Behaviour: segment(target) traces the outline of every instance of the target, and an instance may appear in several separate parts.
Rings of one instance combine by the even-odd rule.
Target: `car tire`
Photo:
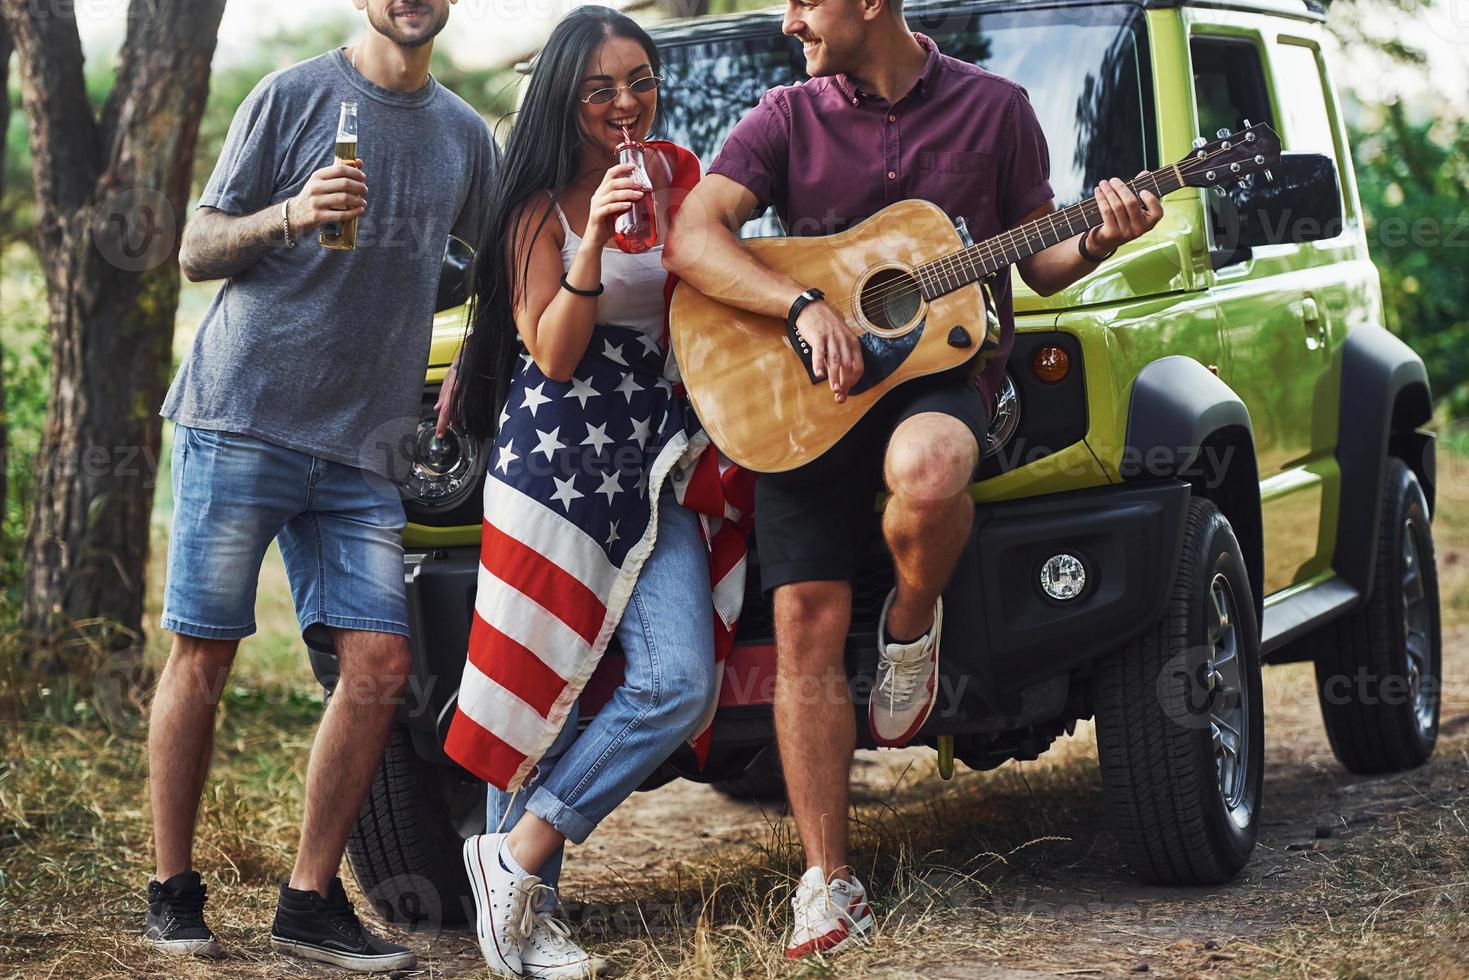
[[[1441,655],[1439,595],[1432,535],[1426,499],[1414,472],[1398,458],[1387,459],[1372,592],[1358,608],[1324,627],[1312,637],[1319,700],[1329,741],[1338,760],[1352,773],[1368,774],[1398,772],[1419,766],[1433,754],[1438,732]]]
[[[713,782],[713,788],[722,795],[735,800],[765,802],[785,801],[786,793],[782,769],[777,749],[773,744],[758,753],[739,776]]]
[[[1190,502],[1176,575],[1165,613],[1159,621],[1100,663],[1091,681],[1099,759],[1109,823],[1129,867],[1146,882],[1173,885],[1219,884],[1231,880],[1247,861],[1256,842],[1260,816],[1264,740],[1257,615],[1245,561],[1230,524],[1211,501],[1196,498]]]
[[[486,785],[457,767],[442,765],[419,757],[408,729],[400,724],[392,732],[383,758],[349,839],[346,852],[356,881],[383,920],[417,931],[462,924],[473,915],[473,896],[461,859],[462,842],[470,833],[484,833]]]

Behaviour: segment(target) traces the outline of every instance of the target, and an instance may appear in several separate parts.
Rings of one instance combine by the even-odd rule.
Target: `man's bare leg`
[[[821,866],[829,876],[847,876],[849,778],[856,742],[855,719],[842,658],[851,615],[851,588],[848,582],[823,581],[794,583],[776,588],[774,599],[777,665],[775,700],[776,732],[788,797],[809,866]]]
[[[211,640],[175,634],[170,655],[160,676],[151,709],[148,739],[150,792],[155,838],[156,881],[162,882],[192,867],[192,849],[199,806],[212,755],[216,707],[238,647],[239,640]]]
[[[897,592],[888,613],[885,627],[895,641],[915,640],[931,628],[935,603],[948,581],[968,539],[973,521],[973,503],[967,491],[978,457],[978,446],[968,427],[955,418],[939,413],[924,413],[906,419],[891,436],[884,460],[884,476],[891,495],[883,513],[883,533],[894,560]]]
[[[316,735],[307,768],[305,810],[298,853],[288,886],[294,889],[315,891],[325,897],[332,878],[336,876],[350,831],[380,763],[413,659],[406,637],[388,633],[332,629],[340,670],[338,683]]]

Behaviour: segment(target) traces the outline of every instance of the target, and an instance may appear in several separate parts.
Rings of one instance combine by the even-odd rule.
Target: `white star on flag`
[[[499,457],[495,465],[502,473],[508,474],[508,465],[521,457],[513,451],[513,440],[512,442],[498,448]]]
[[[604,355],[609,359],[625,367],[629,365],[622,354],[622,345],[613,345],[610,340],[604,340]]]
[[[582,493],[574,489],[574,477],[570,477],[564,480],[552,477],[557,488],[556,492],[551,495],[551,499],[561,502],[568,514],[572,500],[584,497]]]
[[[498,421],[498,428],[503,428],[509,417],[509,406],[507,402],[502,408]]]
[[[618,525],[617,521],[610,522],[610,532],[608,537],[605,542],[606,546],[610,547],[619,540]]]
[[[533,357],[527,353],[523,353],[518,356],[522,363],[522,370],[528,369],[533,364]]]
[[[589,445],[593,447],[593,453],[599,455],[605,445],[615,441],[606,434],[607,423],[595,426],[587,422],[588,436],[581,441],[580,445]]]
[[[632,437],[638,443],[640,447],[644,445],[650,436],[651,432],[651,418],[639,420],[637,419],[632,420],[633,428]]]
[[[548,432],[535,430],[539,440],[537,445],[530,451],[533,453],[540,452],[544,454],[548,460],[552,459],[554,453],[559,450],[565,448],[565,444],[559,441],[559,425]]]
[[[623,377],[623,382],[614,390],[625,395],[629,404],[631,403],[633,394],[642,390],[632,373],[626,373]]]
[[[544,382],[534,387],[526,387],[521,408],[528,408],[534,419],[537,410],[541,405],[551,401],[549,397],[542,395],[545,383]]]
[[[604,475],[601,483],[596,492],[606,494],[609,506],[616,495],[622,491],[619,481],[619,475],[614,471]]]
[[[649,334],[641,334],[639,340],[649,355],[655,356],[661,354],[661,348],[657,340]]]
[[[601,394],[596,391],[591,382],[573,376],[572,383],[572,389],[562,397],[569,398],[576,398],[584,410],[590,397],[597,397]]]

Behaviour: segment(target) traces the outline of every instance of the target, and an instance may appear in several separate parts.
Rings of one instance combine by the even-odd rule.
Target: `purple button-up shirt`
[[[746,186],[763,206],[774,206],[790,235],[808,236],[834,234],[899,201],[918,198],[934,202],[952,218],[963,217],[974,240],[981,241],[1019,224],[1021,218],[1052,198],[1047,145],[1038,120],[1022,86],[975,66],[941,54],[930,38],[913,35],[928,52],[928,61],[910,91],[893,105],[858,89],[848,75],[822,77],[770,90],[734,128],[709,170]],[[1013,342],[1013,311],[1009,276],[999,276],[993,293],[1002,330],[998,355],[977,381],[987,406],[991,405]]]

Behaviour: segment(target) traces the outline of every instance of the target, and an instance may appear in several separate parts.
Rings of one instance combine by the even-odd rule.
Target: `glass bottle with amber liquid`
[[[338,163],[354,164],[358,156],[358,103],[345,101],[340,104],[339,122],[335,145],[335,158]],[[328,222],[321,227],[319,241],[323,248],[342,250],[351,250],[357,247],[358,218],[354,217],[348,220]]]

